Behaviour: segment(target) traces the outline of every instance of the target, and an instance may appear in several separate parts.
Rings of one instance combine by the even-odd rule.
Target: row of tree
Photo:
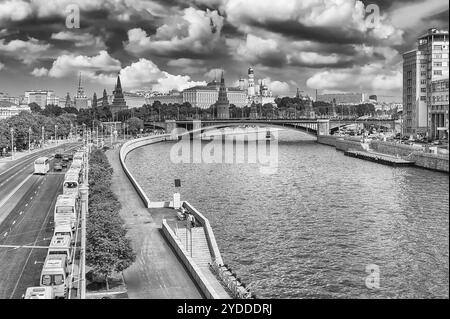
[[[130,239],[126,237],[127,233],[123,220],[119,214],[121,207],[120,203],[110,187],[113,170],[106,156],[102,150],[98,149],[93,151],[90,156],[89,165],[89,217],[87,220],[87,234],[86,257],[87,265],[92,267],[94,273],[97,277],[104,278],[108,290],[108,279],[114,273],[121,272],[127,268],[135,261],[136,255],[132,248]]]
[[[58,116],[48,116],[38,113],[32,113],[24,111],[19,114],[6,119],[0,120],[0,153],[4,150],[11,151],[11,138],[13,138],[14,146],[17,151],[29,149],[27,148],[31,145],[38,146],[42,143],[42,139],[46,140],[55,139],[66,138],[71,132],[74,133],[77,118],[75,114],[63,113]]]

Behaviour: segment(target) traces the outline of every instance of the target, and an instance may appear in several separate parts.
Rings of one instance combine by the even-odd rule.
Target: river
[[[128,155],[127,165],[152,200],[169,201],[174,191],[174,179],[181,178],[181,198],[190,202],[210,220],[224,260],[260,298],[449,298],[449,178],[447,174],[416,168],[395,168],[348,157],[331,147],[317,144],[313,139],[302,133],[281,131],[278,138],[278,168],[274,174],[263,173],[259,164],[176,164],[171,161],[170,152],[175,143],[161,143],[139,148]],[[366,286],[367,266],[379,268],[379,284],[370,289]]]

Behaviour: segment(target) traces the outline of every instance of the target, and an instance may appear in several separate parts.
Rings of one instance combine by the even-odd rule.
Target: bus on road
[[[34,174],[41,174],[46,175],[50,169],[49,164],[49,158],[45,157],[41,157],[37,159],[36,159],[34,163]]]
[[[77,198],[73,195],[59,195],[56,202],[55,206],[54,215],[54,224],[57,225],[70,223],[71,229],[75,231],[78,212],[79,207],[78,206],[78,202]]]

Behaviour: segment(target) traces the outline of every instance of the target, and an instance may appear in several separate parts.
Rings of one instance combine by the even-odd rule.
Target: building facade
[[[35,103],[41,107],[41,108],[45,108],[46,105],[59,105],[59,97],[55,95],[53,91],[45,90],[32,90],[30,91],[25,91],[24,96],[24,103],[26,104]]]
[[[429,136],[433,139],[437,139],[448,138],[449,118],[449,78],[445,79],[432,81],[430,98],[428,111],[429,111],[428,117],[429,121]]]
[[[11,102],[7,101],[4,101],[0,100],[0,120],[9,118],[10,117],[18,114],[23,111],[27,111],[30,112],[30,108],[27,106],[20,106]]]
[[[362,103],[365,99],[365,97],[363,93],[338,93],[334,94],[318,94],[316,98],[317,101],[328,102],[326,103],[331,103],[335,101],[337,105],[357,105]]]
[[[404,117],[403,134],[409,136],[425,136],[431,134],[431,122],[430,111],[432,104],[432,83],[449,77],[448,64],[448,31],[434,29],[429,29],[427,33],[418,39],[417,49],[407,52],[403,54],[403,95]]]
[[[206,109],[213,105],[218,101],[220,88],[220,84],[216,81],[212,81],[205,86],[197,86],[184,90],[182,94],[182,102],[188,102],[194,107]],[[239,88],[227,88],[227,97],[230,104],[233,104],[238,107],[242,107],[247,105],[247,96],[246,91]]]
[[[162,104],[181,104],[184,102],[183,99],[183,94],[177,91],[178,92],[172,91],[174,92],[169,92],[169,94],[157,94],[146,97],[145,100],[146,104],[154,105],[152,104],[157,101],[158,101]]]
[[[11,103],[19,105],[21,101],[22,100],[18,97],[12,97],[5,93],[0,92],[0,101],[11,102]]]

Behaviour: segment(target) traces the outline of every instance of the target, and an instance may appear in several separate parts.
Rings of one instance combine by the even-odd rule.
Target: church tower
[[[81,72],[79,75],[79,80],[77,92],[74,98],[74,105],[77,110],[83,109],[87,109],[88,107],[88,98],[85,94],[84,90],[81,84]]]
[[[229,119],[229,101],[227,95],[227,89],[226,89],[224,77],[222,72],[220,87],[219,88],[218,99],[216,103],[217,114],[217,118],[220,119]]]
[[[250,67],[248,70],[248,96],[251,97],[255,96],[255,87],[254,72],[253,68]]]
[[[118,75],[116,84],[115,89],[113,92],[113,101],[111,107],[111,111],[112,113],[116,113],[122,110],[127,109],[126,102],[123,95],[121,83],[120,78],[120,76]]]

